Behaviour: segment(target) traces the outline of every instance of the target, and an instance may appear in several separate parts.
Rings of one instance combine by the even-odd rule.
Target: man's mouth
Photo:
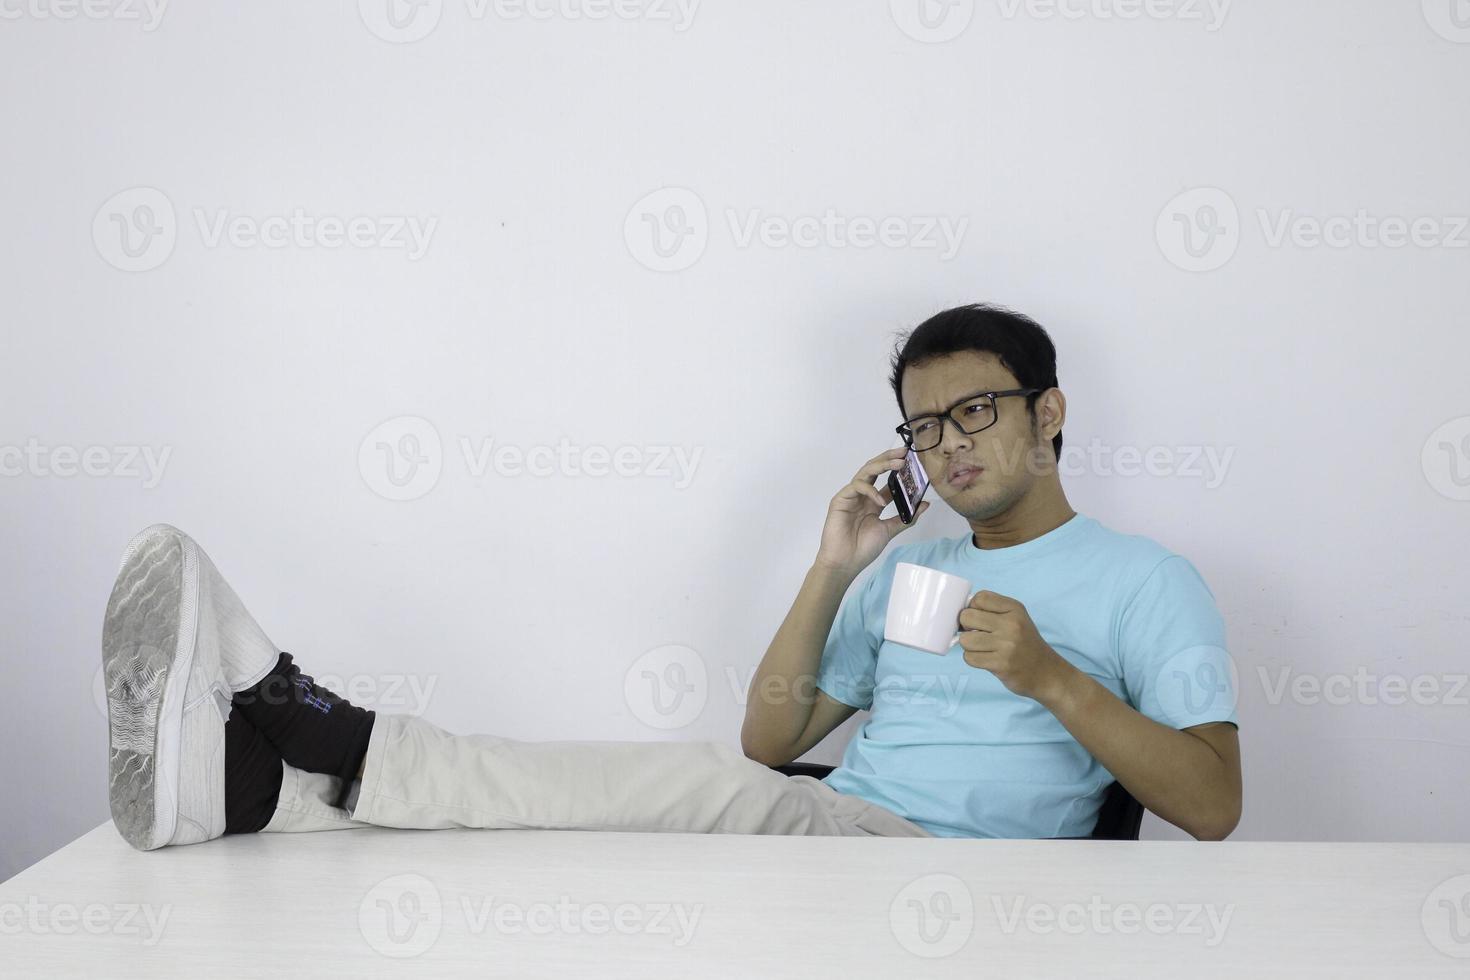
[[[982,467],[965,464],[952,466],[947,472],[946,481],[949,485],[957,487],[967,485],[983,471]]]

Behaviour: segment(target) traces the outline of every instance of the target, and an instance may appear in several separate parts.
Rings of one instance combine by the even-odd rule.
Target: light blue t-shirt
[[[1189,561],[1145,537],[1113,531],[1078,513],[1056,529],[1016,546],[980,550],[970,537],[911,543],[892,550],[860,588],[847,595],[826,641],[817,685],[835,700],[871,711],[826,784],[889,809],[938,836],[1028,838],[1088,836],[1112,777],[1038,701],[1011,693],[991,672],[968,665],[958,644],[939,656],[884,640],[884,626],[894,567],[900,560],[927,566],[969,579],[972,591],[989,590],[1020,601],[1051,648],[1141,713],[1177,730],[1215,721],[1235,722],[1236,685],[1222,621],[1212,593]]]

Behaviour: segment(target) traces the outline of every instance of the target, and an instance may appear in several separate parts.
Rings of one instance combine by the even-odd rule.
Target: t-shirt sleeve
[[[1181,729],[1212,722],[1237,723],[1236,709],[1238,680],[1232,659],[1226,647],[1225,626],[1212,593],[1193,565],[1184,557],[1172,554],[1156,565],[1123,610],[1119,622],[1117,643],[1125,687],[1136,710],[1160,723]]]
[[[878,653],[883,641],[884,610],[873,609],[888,592],[881,585],[892,578],[892,562],[887,562],[876,569],[859,589],[849,592],[840,607],[826,641],[817,676],[817,686],[834,699],[860,709],[869,709],[872,704]]]

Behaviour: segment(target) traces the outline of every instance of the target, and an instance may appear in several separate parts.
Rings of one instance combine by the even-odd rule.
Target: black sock
[[[269,823],[275,811],[283,777],[281,756],[262,734],[249,723],[238,706],[232,705],[225,729],[225,834],[255,833],[261,830]]]
[[[289,653],[283,652],[271,672],[255,685],[234,695],[233,700],[248,721],[272,744],[286,763],[301,770],[337,776],[342,786],[334,805],[343,807],[366,753],[375,712],[355,706],[326,688],[316,685],[310,676],[302,674]]]

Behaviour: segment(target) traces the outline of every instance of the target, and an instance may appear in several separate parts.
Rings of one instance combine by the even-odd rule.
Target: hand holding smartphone
[[[905,464],[901,469],[891,472],[888,477],[888,486],[901,521],[905,525],[913,524],[919,505],[929,485],[927,474],[916,453],[910,448],[905,457]]]

